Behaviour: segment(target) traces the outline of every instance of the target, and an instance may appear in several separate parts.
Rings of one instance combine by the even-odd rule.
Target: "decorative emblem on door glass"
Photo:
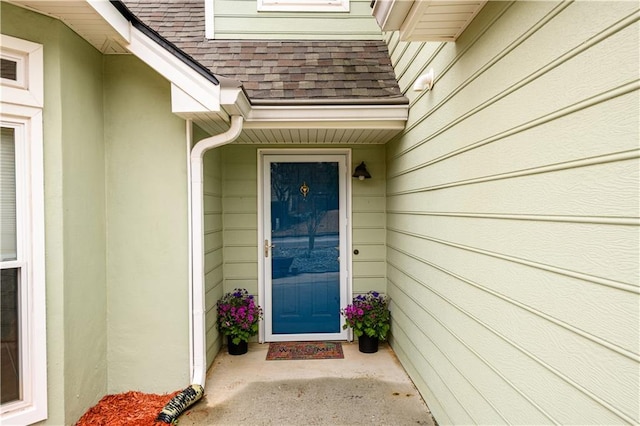
[[[303,182],[303,183],[299,190],[300,190],[300,192],[305,199],[308,194],[310,189],[309,188],[306,183],[307,182]]]

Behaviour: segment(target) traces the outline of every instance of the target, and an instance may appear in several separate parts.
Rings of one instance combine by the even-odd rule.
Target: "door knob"
[[[264,256],[267,257],[269,256],[269,250],[277,246],[274,245],[276,244],[269,244],[269,240],[265,238],[264,243]]]

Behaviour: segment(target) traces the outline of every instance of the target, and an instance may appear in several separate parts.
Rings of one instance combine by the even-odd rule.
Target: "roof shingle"
[[[217,75],[227,77],[241,82],[250,99],[260,101],[334,100],[349,101],[359,101],[374,100],[392,103],[407,101],[400,91],[389,57],[387,46],[383,41],[359,40],[340,41],[324,40],[289,41],[285,40],[206,40],[205,35],[204,0],[124,0],[126,5],[141,21],[193,59]]]

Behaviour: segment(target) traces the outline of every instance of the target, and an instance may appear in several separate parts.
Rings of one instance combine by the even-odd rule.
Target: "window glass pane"
[[[0,209],[0,260],[4,261],[17,259],[16,217],[16,186],[15,163],[15,129],[2,126],[0,136],[0,200],[1,204]]]
[[[1,269],[0,284],[0,351],[1,349],[0,358],[0,402],[2,404],[20,399],[20,382],[19,331],[19,309],[18,305],[19,301],[19,268]]]
[[[0,61],[0,77],[3,78],[15,81],[17,81],[17,62],[2,58]]]

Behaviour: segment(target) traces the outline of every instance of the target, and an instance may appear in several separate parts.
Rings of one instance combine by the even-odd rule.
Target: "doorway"
[[[341,328],[344,322],[339,310],[346,306],[350,290],[349,221],[350,204],[348,194],[350,187],[348,168],[350,154],[349,150],[260,150],[259,155],[261,196],[259,210],[261,214],[260,243],[260,285],[265,313],[264,322],[264,341],[347,340],[348,333]]]

